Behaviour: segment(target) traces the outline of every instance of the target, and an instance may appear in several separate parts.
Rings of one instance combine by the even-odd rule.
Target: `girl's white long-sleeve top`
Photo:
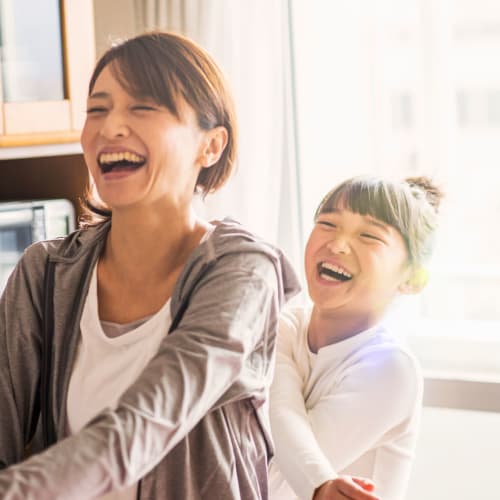
[[[311,308],[286,310],[281,319],[274,379],[271,390],[270,410],[271,426],[276,452],[271,468],[271,500],[298,498],[302,500],[311,499],[316,488],[326,481],[342,474],[370,477],[376,484],[376,493],[385,500],[403,500],[406,489],[417,436],[423,391],[423,379],[416,359],[400,345],[381,324],[343,341],[321,348],[316,355],[309,349],[307,335]]]

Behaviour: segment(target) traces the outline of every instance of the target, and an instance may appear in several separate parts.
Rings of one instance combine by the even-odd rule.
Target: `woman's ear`
[[[228,133],[226,128],[222,126],[219,126],[207,131],[206,134],[200,160],[201,167],[208,168],[217,163],[221,156],[228,142]]]
[[[416,294],[422,291],[422,290],[426,285],[428,281],[429,275],[428,270],[422,267],[418,267],[420,268],[411,269],[408,279],[399,286],[399,292],[405,294]]]

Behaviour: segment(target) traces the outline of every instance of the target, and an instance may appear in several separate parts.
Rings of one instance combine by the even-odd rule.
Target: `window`
[[[392,0],[335,2],[328,0],[294,1],[294,26],[296,50],[296,84],[303,225],[306,234],[310,229],[315,206],[328,189],[346,178],[363,173],[404,176],[426,174],[442,185],[447,195],[442,208],[442,220],[428,285],[421,296],[403,300],[392,317],[397,321],[403,316],[403,327],[411,330],[408,340],[422,364],[426,378],[426,404],[407,500],[452,498],[494,498],[496,486],[491,472],[500,452],[499,405],[485,411],[500,393],[500,233],[497,229],[500,212],[500,120],[500,65],[495,64],[500,52],[500,2],[483,0]],[[449,454],[449,442],[464,452]]]
[[[36,0],[0,0],[0,40],[3,88],[3,101],[10,102],[64,100],[64,88],[61,21],[59,0],[42,1]]]
[[[500,66],[492,64],[500,47],[496,26],[500,26],[500,4],[489,2],[406,0],[385,0],[378,2],[331,2],[315,0],[312,5],[295,2],[296,62],[303,215],[303,227],[309,230],[315,206],[326,190],[345,178],[362,173],[404,176],[419,174],[428,175],[442,185],[447,195],[442,210],[442,222],[429,285],[419,300],[403,311],[416,319],[419,347],[423,338],[444,337],[457,340],[438,362],[434,356],[428,364],[423,353],[424,368],[470,367],[467,350],[459,348],[458,338],[489,339],[492,349],[500,348],[500,232],[495,229],[500,211],[498,193],[500,189]],[[484,368],[478,358],[476,371]]]
[[[477,128],[500,127],[500,88],[498,89],[466,90],[459,90],[457,93],[457,103],[458,123],[461,128]]]
[[[414,123],[413,110],[413,100],[411,94],[406,92],[396,92],[393,96],[392,101],[393,129],[400,130],[411,129]]]

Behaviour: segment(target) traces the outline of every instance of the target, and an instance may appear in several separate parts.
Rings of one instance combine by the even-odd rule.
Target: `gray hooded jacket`
[[[267,397],[271,374],[279,309],[298,289],[298,282],[290,265],[278,250],[249,233],[236,223],[226,220],[218,224],[210,236],[193,251],[174,289],[170,306],[173,319],[189,297],[189,302],[176,329],[163,339],[158,352],[137,380],[122,396],[115,410],[106,410],[74,436],[66,437],[66,395],[80,335],[79,323],[93,268],[102,250],[110,223],[75,232],[67,238],[36,244],[28,248],[9,280],[0,302],[0,470],[0,499],[90,499],[140,481],[138,499],[267,499],[267,465],[272,453],[267,421],[263,405]],[[21,463],[26,444],[38,441],[39,391],[43,281],[47,257],[55,263],[52,369],[49,395],[50,413],[59,443]]]

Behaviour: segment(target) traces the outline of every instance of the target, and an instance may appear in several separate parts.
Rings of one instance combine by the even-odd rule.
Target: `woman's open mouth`
[[[125,151],[124,152],[102,153],[98,156],[98,163],[102,173],[105,174],[115,171],[120,171],[122,172],[136,170],[142,167],[146,162],[146,158],[133,152]]]

